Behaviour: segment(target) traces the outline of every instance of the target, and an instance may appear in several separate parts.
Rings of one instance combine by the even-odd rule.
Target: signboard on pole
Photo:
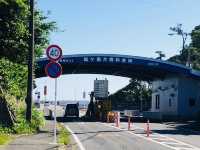
[[[62,73],[62,67],[59,63],[55,62],[51,62],[47,64],[45,68],[45,71],[46,75],[50,77],[51,78],[58,78]]]
[[[58,61],[62,56],[62,49],[57,45],[51,45],[47,48],[46,53],[47,57],[52,61]]]
[[[54,141],[55,145],[57,143],[56,128],[56,121],[57,123],[56,119],[57,117],[56,113],[57,101],[57,79],[62,73],[62,66],[57,62],[62,56],[62,49],[57,45],[50,45],[46,50],[46,54],[47,56],[51,62],[46,65],[45,70],[46,75],[50,77],[51,78],[55,78],[55,95],[54,112]],[[45,94],[45,91],[44,92]]]

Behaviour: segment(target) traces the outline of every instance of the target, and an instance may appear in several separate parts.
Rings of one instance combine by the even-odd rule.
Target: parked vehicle
[[[79,112],[78,103],[76,104],[67,104],[66,109],[65,107],[65,112],[64,117],[79,117]]]

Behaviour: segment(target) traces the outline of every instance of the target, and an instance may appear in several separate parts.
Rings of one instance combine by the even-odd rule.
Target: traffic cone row
[[[145,129],[146,135],[148,138],[152,132],[150,129],[150,123],[148,119],[146,125],[146,131]],[[115,115],[115,121],[116,127],[118,127],[119,129],[120,117],[119,112],[116,112]],[[131,128],[131,117],[128,117],[128,129],[130,132]],[[107,122],[109,123],[109,118],[107,118]]]

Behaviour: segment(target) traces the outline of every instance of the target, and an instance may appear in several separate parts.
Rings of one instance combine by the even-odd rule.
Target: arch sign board
[[[45,68],[45,72],[47,76],[49,76],[51,78],[58,78],[62,73],[62,66],[56,61],[59,61],[61,59],[62,55],[62,49],[57,45],[50,45],[46,50],[46,54],[50,61],[51,62],[47,64]]]

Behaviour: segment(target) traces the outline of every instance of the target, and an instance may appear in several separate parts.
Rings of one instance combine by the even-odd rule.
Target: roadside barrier
[[[146,127],[146,133],[148,138],[151,133],[150,128],[150,124],[149,120],[147,120]]]
[[[111,122],[110,121],[109,116],[109,112],[107,115],[107,123]]]
[[[131,118],[132,117],[128,116],[128,130],[131,130]]]
[[[119,127],[120,125],[120,112],[115,112],[115,121],[116,127]]]

